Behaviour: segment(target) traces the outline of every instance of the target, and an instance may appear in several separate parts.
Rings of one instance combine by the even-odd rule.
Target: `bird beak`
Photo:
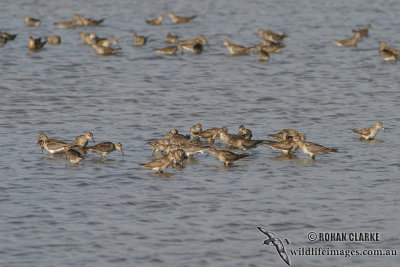
[[[93,137],[91,138],[93,142],[94,144],[95,142],[95,141]]]
[[[122,148],[121,151],[122,155],[124,155]]]
[[[207,152],[207,156],[206,154],[205,158],[209,156],[209,152]]]

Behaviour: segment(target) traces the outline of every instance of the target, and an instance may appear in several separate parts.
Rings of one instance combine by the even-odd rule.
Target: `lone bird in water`
[[[304,140],[299,139],[297,142],[299,146],[300,149],[306,154],[310,155],[311,160],[312,159],[315,159],[315,155],[325,154],[328,153],[333,152],[337,152],[337,150],[332,148],[328,148],[318,144],[310,142],[302,141]]]
[[[225,166],[227,166],[231,164],[232,162],[245,157],[249,156],[249,154],[237,154],[230,151],[224,150],[218,150],[214,148],[209,148],[209,152],[216,158],[220,161],[224,163]]]
[[[75,150],[69,145],[65,147],[64,150],[66,157],[70,162],[71,163],[75,164],[79,164],[84,159],[83,155],[79,152]]]
[[[39,19],[32,18],[28,16],[26,16],[24,20],[28,27],[29,26],[33,26],[31,27],[39,26],[41,22]]]
[[[163,15],[159,15],[156,19],[150,20],[146,20],[146,23],[151,25],[155,25],[157,26],[161,25],[163,19]]]
[[[173,14],[173,13],[169,11],[168,10],[167,15],[170,17],[174,24],[182,23],[186,23],[194,19],[195,17],[196,19],[196,16],[184,17],[180,17]]]
[[[46,43],[48,41],[43,41],[42,43],[41,38],[34,39],[31,35],[29,38],[28,46],[31,51],[38,50],[42,48]]]
[[[86,149],[91,152],[95,152],[101,155],[102,155],[101,159],[104,159],[105,156],[110,153],[116,150],[119,150],[124,155],[122,148],[122,144],[118,142],[114,144],[115,143],[109,142],[105,142],[92,146],[87,146]]]
[[[384,130],[384,129],[381,122],[379,121],[378,121],[375,126],[369,127],[362,129],[353,129],[353,133],[354,132],[360,135],[360,138],[366,140],[372,140],[376,136],[380,129]]]
[[[273,233],[265,228],[261,227],[257,227],[261,232],[268,236],[268,239],[264,241],[263,245],[264,244],[269,245],[274,245],[279,255],[285,263],[287,263],[290,267],[290,262],[289,258],[282,241]]]
[[[361,35],[361,33],[359,32],[355,32],[354,36],[348,39],[342,40],[336,40],[332,41],[337,45],[340,46],[353,47],[357,47],[357,43]]]
[[[368,32],[371,27],[371,24],[367,24],[364,29],[354,30],[353,28],[352,32],[355,33],[359,32],[360,33],[360,37],[368,37]]]
[[[390,47],[388,47],[386,42],[382,41],[383,42],[380,42],[379,52],[383,60],[383,61],[392,62],[396,62],[397,60],[400,56],[400,51]]]

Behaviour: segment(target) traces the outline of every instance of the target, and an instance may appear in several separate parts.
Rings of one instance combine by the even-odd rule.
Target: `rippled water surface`
[[[399,24],[400,3],[396,1],[225,1],[126,1],[35,1],[3,0],[0,6],[0,30],[18,34],[17,38],[0,48],[0,149],[0,265],[5,266],[271,266],[286,266],[273,247],[261,245],[266,238],[256,227],[262,225],[290,243],[285,250],[311,246],[335,249],[400,249],[399,204],[399,64],[383,63],[378,52],[379,41],[387,41],[388,45],[400,49]],[[250,156],[225,169],[213,156],[197,155],[180,169],[169,168],[165,175],[156,175],[140,167],[140,163],[152,161],[151,150],[146,144],[174,128],[185,134],[199,121],[206,128],[226,126],[233,133],[241,123],[251,129],[256,140],[285,128],[294,128],[307,134],[307,140],[339,149],[338,153],[319,156],[314,161],[298,150],[293,158],[286,158],[264,145],[249,151]],[[122,142],[125,156],[116,151],[101,161],[97,154],[88,154],[82,165],[71,167],[63,156],[42,154],[36,142],[39,134],[44,133],[53,138],[69,141],[91,130],[96,141]],[[234,43],[250,46],[258,42],[257,31],[259,27],[289,34],[281,54],[271,54],[270,62],[259,62],[256,54],[245,56],[230,56],[221,41],[227,39]],[[357,256],[290,256],[292,266],[398,266],[399,257]],[[208,40],[204,53],[197,55],[186,53],[170,57],[157,55],[151,50],[166,46],[164,39],[168,31],[187,39],[203,34]],[[379,232],[381,242],[308,242],[308,232]],[[118,38],[121,51],[114,56],[99,57],[77,37],[80,30],[109,38]],[[57,29],[52,23],[69,20],[77,11],[90,18],[107,18],[101,26],[75,29]],[[370,38],[359,41],[358,48],[336,47],[331,40],[350,38],[352,29],[363,27],[371,22]],[[167,16],[162,27],[148,26],[144,20],[155,18],[169,10],[183,16],[198,15],[195,21],[175,26]],[[63,42],[58,46],[46,46],[41,51],[32,53],[27,50],[28,36],[41,37],[58,34]],[[374,125],[380,119],[386,129],[373,141],[363,142],[350,130]],[[135,47],[132,39],[133,32],[150,36],[146,47]],[[41,27],[26,27],[23,22],[26,15],[42,19]]]

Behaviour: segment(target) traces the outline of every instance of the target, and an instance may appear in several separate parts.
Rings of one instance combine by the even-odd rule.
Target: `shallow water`
[[[290,242],[286,249],[315,246],[336,249],[399,249],[399,154],[396,148],[399,144],[399,65],[383,63],[378,52],[379,41],[384,40],[391,46],[400,49],[398,14],[400,6],[396,1],[267,1],[123,1],[5,1],[0,6],[0,30],[18,34],[17,39],[1,47],[0,84],[0,147],[3,152],[0,157],[1,176],[0,191],[0,264],[4,266],[114,265],[135,266],[285,266],[273,247],[261,245],[266,238],[256,227],[263,226]],[[155,175],[138,165],[152,160],[151,149],[145,144],[174,128],[185,134],[199,121],[206,128],[225,126],[233,133],[241,123],[251,129],[256,140],[285,128],[294,128],[307,134],[307,140],[339,149],[338,153],[319,156],[313,161],[300,151],[289,160],[265,145],[248,151],[252,155],[226,168],[212,156],[197,155],[180,169],[169,168],[165,175]],[[117,151],[100,160],[98,155],[89,154],[81,165],[72,168],[62,156],[43,155],[36,143],[38,134],[45,133],[52,138],[70,141],[87,131],[92,131],[96,142],[110,141],[123,143],[125,157]],[[270,62],[258,62],[258,55],[230,56],[222,43],[224,39],[243,45],[256,45],[258,27],[289,33],[282,54],[271,54]],[[397,266],[398,257],[358,256],[289,256],[293,266]],[[165,47],[164,38],[168,31],[189,39],[202,34],[210,41],[201,55],[185,54],[171,57],[156,55],[151,49]],[[380,232],[381,242],[309,242],[306,234],[312,232]],[[114,56],[99,57],[77,37],[80,30],[109,38],[118,38],[122,51]],[[56,29],[52,23],[70,19],[76,11],[92,18],[107,18],[101,26],[75,29]],[[370,38],[360,40],[358,49],[335,46],[331,40],[350,38],[352,28],[361,28],[371,22]],[[167,16],[162,27],[149,26],[144,21],[173,10],[179,15],[199,15],[191,24],[174,25]],[[31,54],[27,48],[28,37],[61,35],[62,45],[48,47]],[[350,129],[371,126],[380,119],[386,130],[379,133],[375,141],[360,141]],[[133,47],[133,32],[150,36],[146,47]],[[42,18],[42,25],[35,28],[24,26],[23,20],[26,15]]]

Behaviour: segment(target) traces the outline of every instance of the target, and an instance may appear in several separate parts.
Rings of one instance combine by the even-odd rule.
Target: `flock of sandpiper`
[[[269,61],[269,53],[278,53],[285,47],[282,42],[284,38],[288,37],[286,33],[281,34],[268,30],[258,29],[258,35],[262,35],[259,44],[248,47],[231,43],[226,38],[223,43],[232,55],[240,55],[247,54],[251,51],[257,51],[261,61]],[[207,41],[205,37],[201,35],[192,39],[179,41],[179,36],[168,33],[165,38],[165,43],[177,43],[177,44],[153,50],[156,52],[165,55],[175,55],[177,51],[181,51],[185,50],[197,54],[202,52]],[[121,47],[112,47],[112,45],[118,45],[118,40],[98,37],[94,32],[90,33],[79,32],[79,37],[81,38],[100,55],[111,55],[121,50]],[[100,25],[105,19],[95,19],[87,18],[81,14],[74,14],[71,20],[63,22],[57,22],[53,24],[59,28],[70,28]],[[339,46],[353,47],[357,47],[357,43],[361,37],[368,37],[368,32],[372,25],[367,24],[365,28],[357,30],[352,30],[354,34],[353,37],[343,40],[333,40],[333,42]],[[28,46],[31,51],[39,50],[47,43],[54,45],[61,44],[61,36],[51,36],[47,37],[42,42],[42,38],[33,38],[32,35],[29,39]],[[396,62],[400,55],[400,51],[388,46],[386,42],[382,41],[379,47],[379,52],[383,60],[389,62]],[[185,17],[177,16],[168,10],[167,14],[174,24],[179,23],[186,23],[192,21],[196,16]],[[7,41],[13,40],[17,34],[9,34],[4,32],[0,32],[0,46],[4,45]],[[142,46],[146,44],[148,37],[134,33],[133,36],[137,46]],[[31,26],[40,26],[41,20],[26,16],[25,21],[26,25]],[[162,14],[155,19],[145,21],[148,25],[161,26],[164,17]]]
[[[252,140],[252,131],[240,125],[237,134],[229,134],[227,127],[214,128],[203,130],[202,125],[199,123],[191,127],[189,135],[183,135],[174,129],[165,134],[164,138],[155,140],[147,144],[153,148],[153,155],[157,155],[156,159],[148,163],[140,164],[144,167],[157,173],[161,173],[165,170],[172,164],[183,164],[185,159],[192,158],[195,154],[202,153],[212,154],[217,159],[222,162],[227,166],[235,161],[250,155],[246,151],[262,144],[267,145],[273,149],[281,152],[285,155],[293,154],[299,148],[312,159],[315,159],[315,155],[319,155],[337,151],[337,149],[325,147],[315,143],[306,141],[306,135],[293,129],[285,129],[275,134],[271,134],[268,136],[279,141],[257,140]],[[60,153],[65,153],[66,158],[73,164],[78,164],[85,159],[84,155],[88,151],[100,154],[102,161],[108,153],[118,150],[123,154],[121,143],[103,142],[92,146],[88,146],[88,141],[91,140],[95,143],[92,132],[88,132],[84,135],[80,135],[71,143],[67,143],[59,140],[51,139],[44,134],[40,134],[38,140],[39,146],[47,151],[51,154]],[[381,122],[377,122],[374,126],[362,129],[354,129],[353,131],[359,135],[361,139],[368,140],[372,140],[377,134],[380,129],[384,129]],[[226,145],[225,149],[217,149],[213,145],[218,138]],[[242,149],[243,153],[235,153],[226,149]]]
[[[280,151],[285,155],[293,153],[299,148],[313,159],[317,155],[338,151],[333,148],[328,148],[315,143],[306,141],[306,135],[293,129],[284,129],[280,133],[268,135],[280,141],[253,140],[251,131],[240,125],[238,134],[230,134],[226,127],[202,130],[202,124],[196,124],[190,130],[190,136],[182,135],[175,129],[165,134],[164,138],[156,140],[148,144],[153,148],[153,154],[161,154],[162,156],[148,163],[140,165],[155,172],[162,172],[172,164],[182,164],[184,159],[193,157],[196,153],[209,153],[226,165],[249,155],[245,153],[235,153],[228,150],[218,150],[212,145],[218,137],[230,149],[241,149],[245,151],[261,144],[269,145],[272,149]],[[119,149],[123,155],[121,143],[104,142],[91,146],[87,146],[89,140],[94,141],[92,132],[88,132],[84,135],[78,136],[71,144],[49,138],[44,134],[39,135],[38,144],[51,154],[58,153],[64,153],[71,163],[78,164],[83,160],[87,151],[99,153],[102,159],[109,153]],[[261,60],[269,61],[269,53],[278,53],[284,48],[283,39],[289,36],[284,33],[280,34],[267,30],[259,29],[258,33],[261,37],[259,45],[248,47],[234,44],[225,39],[223,43],[232,55],[246,54],[251,51],[258,51]],[[168,43],[177,43],[179,44],[153,50],[159,54],[172,55],[179,51],[187,50],[193,53],[201,53],[207,40],[203,35],[189,40],[179,41],[179,37],[168,33],[165,40]],[[96,50],[99,55],[107,55],[116,53],[122,48],[110,46],[118,44],[118,40],[101,38],[92,33],[79,32],[79,37]],[[58,28],[69,28],[99,25],[104,19],[98,20],[87,18],[81,14],[74,14],[70,21],[53,23]],[[369,23],[364,29],[353,30],[354,36],[345,40],[334,40],[335,45],[356,47],[360,37],[368,37],[368,30],[372,27]],[[46,43],[53,44],[59,44],[62,39],[58,36],[50,36],[43,41],[39,38],[29,37],[29,50],[37,50],[43,47]],[[395,62],[400,56],[400,51],[387,46],[386,42],[381,42],[379,51],[384,61]],[[377,134],[379,129],[383,129],[381,122],[377,122],[375,126],[353,131],[359,135],[361,139],[372,140]],[[167,12],[173,23],[186,23],[193,20],[197,16],[185,17],[175,16],[172,12]],[[0,32],[0,46],[16,37],[16,35]],[[136,34],[132,35],[138,46],[144,46],[147,41],[148,37]],[[25,23],[29,26],[39,26],[42,21],[26,16]],[[163,20],[163,14],[155,19],[145,21],[151,25],[161,25]],[[207,140],[207,145],[200,141],[201,138]]]

